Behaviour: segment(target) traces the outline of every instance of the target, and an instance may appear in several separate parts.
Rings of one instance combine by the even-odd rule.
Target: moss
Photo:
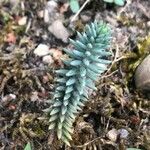
[[[122,65],[123,70],[127,73],[126,79],[126,83],[129,84],[131,81],[132,83],[132,78],[135,71],[137,67],[148,54],[149,54],[150,50],[150,36],[148,36],[143,39],[139,39],[137,44],[137,48],[133,51],[135,52],[129,52],[124,55],[125,59],[123,60]]]

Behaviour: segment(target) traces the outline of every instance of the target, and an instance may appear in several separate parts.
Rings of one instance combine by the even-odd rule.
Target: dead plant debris
[[[65,0],[61,1],[50,2],[43,0],[37,1],[27,0],[29,1],[21,0],[2,0],[0,3],[0,150],[11,150],[13,149],[22,150],[29,141],[32,147],[37,150],[125,150],[132,147],[144,150],[150,150],[150,101],[148,96],[136,90],[134,83],[133,76],[136,68],[143,58],[150,53],[150,23],[149,19],[150,1],[146,0],[126,0],[127,2],[124,7],[119,7],[112,4],[107,4],[102,1],[90,1],[76,17],[76,21],[71,22],[74,15],[70,10],[68,1]],[[71,46],[67,44],[69,36],[75,38],[75,30],[82,31],[85,23],[93,21],[94,19],[103,20],[111,25],[113,37],[111,49],[114,53],[115,59],[108,72],[101,78],[97,84],[98,91],[91,95],[90,100],[79,115],[74,124],[74,129],[73,140],[70,147],[66,147],[64,144],[57,140],[54,133],[48,131],[48,121],[42,110],[49,105],[46,101],[51,99],[54,86],[55,75],[54,70],[63,66],[60,58],[66,57],[61,50],[64,47]],[[45,22],[44,18],[50,16],[50,20],[59,20],[67,36],[62,34],[59,38],[60,29],[55,28],[55,33],[48,28],[55,22]],[[48,54],[41,56],[35,55],[34,51],[40,43],[47,46]],[[48,8],[50,3],[55,5],[53,9],[53,16]],[[84,3],[84,0],[79,0],[81,7]],[[47,16],[43,13],[48,9]]]

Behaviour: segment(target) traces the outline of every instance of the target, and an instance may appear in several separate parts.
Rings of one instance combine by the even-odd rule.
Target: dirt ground
[[[35,1],[29,0],[1,0],[0,3],[0,150],[23,150],[29,141],[33,150],[125,150],[128,148],[137,148],[143,150],[150,150],[150,97],[149,93],[144,93],[136,88],[134,80],[134,75],[136,68],[143,58],[150,53],[150,0],[127,0],[124,6],[122,7],[106,3],[101,0],[91,0],[72,22],[74,14],[70,9],[69,4],[67,0],[56,0],[50,7],[47,0],[39,0]],[[49,106],[46,101],[52,98],[54,88],[55,70],[62,67],[61,57],[66,57],[61,48],[69,47],[68,38],[76,39],[76,31],[82,31],[85,25],[95,20],[99,21],[102,20],[110,26],[112,30],[112,42],[111,49],[113,53],[112,63],[109,67],[107,72],[102,75],[96,85],[98,90],[92,93],[88,102],[76,119],[74,125],[74,132],[72,136],[71,147],[65,146],[62,142],[57,140],[54,133],[48,130],[48,120],[42,110]],[[51,53],[47,58],[34,52],[40,43],[46,45]],[[52,26],[56,20],[60,20],[58,28]],[[85,1],[79,0],[81,7]],[[50,13],[47,15],[47,10]]]

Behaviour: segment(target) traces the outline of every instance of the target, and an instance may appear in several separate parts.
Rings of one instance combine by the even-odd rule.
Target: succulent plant
[[[109,3],[114,3],[119,6],[123,6],[125,4],[125,0],[102,0]]]
[[[70,39],[70,43],[74,46],[74,50],[66,49],[63,50],[68,54],[69,58],[67,60],[63,60],[64,64],[64,68],[60,69],[61,70],[56,70],[57,75],[56,82],[57,82],[53,98],[54,99],[50,100],[51,106],[45,110],[49,116],[49,129],[52,130],[54,129],[56,131],[58,139],[60,139],[68,145],[70,145],[69,141],[72,140],[71,134],[73,133],[73,123],[77,115],[82,109],[82,108],[88,100],[89,93],[89,89],[96,90],[94,82],[98,80],[98,78],[103,72],[107,70],[107,66],[112,62],[107,59],[111,56],[111,52],[107,51],[110,45],[111,35],[109,27],[103,22],[97,23],[96,21],[88,25],[87,24],[83,33],[77,32],[77,40]]]

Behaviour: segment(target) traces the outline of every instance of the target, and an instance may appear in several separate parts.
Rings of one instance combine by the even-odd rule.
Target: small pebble
[[[49,22],[49,14],[47,9],[45,9],[44,14],[44,22],[47,23]]]
[[[118,134],[118,131],[115,129],[113,129],[109,131],[106,136],[111,140],[111,141],[116,142]]]
[[[150,55],[148,55],[137,68],[135,74],[135,84],[137,88],[142,90],[143,91],[150,91],[150,66],[149,68],[150,64]]]
[[[40,12],[39,10],[37,14],[39,18],[43,18],[44,16],[44,11],[42,9]]]
[[[11,101],[15,99],[16,99],[16,95],[14,94],[10,94],[5,96],[4,96],[1,101],[1,103],[4,107],[6,105]]]
[[[48,1],[46,6],[49,11],[52,11],[58,7],[58,4],[53,0],[49,0],[51,1]]]
[[[38,100],[39,99],[38,94],[38,92],[37,91],[33,92],[32,93],[32,94],[30,98],[31,102],[32,100],[33,102]]]
[[[35,47],[34,54],[41,57],[42,56],[44,56],[50,53],[49,48],[47,45],[43,44],[39,44],[37,47],[36,49]]]
[[[125,129],[119,129],[118,131],[120,135],[120,138],[122,138],[126,139],[129,134],[129,132]]]
[[[53,19],[54,21],[53,17],[54,19],[57,11],[58,4],[57,6],[57,3],[55,1],[51,0],[52,1],[48,1],[45,7],[44,14],[44,22],[46,23],[50,23]]]
[[[57,20],[55,21],[50,25],[48,29],[57,39],[61,39],[63,42],[67,43],[68,42],[69,32],[68,31],[63,24],[61,20]]]
[[[16,99],[16,95],[14,94],[9,94],[9,95],[12,99]]]
[[[150,21],[148,21],[147,24],[148,27],[150,27]]]
[[[25,16],[21,18],[18,20],[18,25],[22,26],[25,25],[26,25],[27,21],[27,17]]]
[[[46,55],[48,56],[44,56],[42,60],[44,62],[42,63],[48,64],[52,64],[54,61],[50,55]]]

